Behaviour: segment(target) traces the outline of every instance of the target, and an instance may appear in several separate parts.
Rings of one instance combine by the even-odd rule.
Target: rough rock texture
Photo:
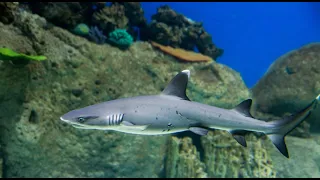
[[[276,170],[273,166],[270,154],[267,150],[264,140],[265,139],[257,138],[252,134],[246,136],[247,144],[247,148],[242,147],[239,143],[237,143],[229,133],[225,131],[212,131],[206,136],[201,136],[201,143],[204,150],[204,159],[206,166],[206,172],[208,173],[208,177],[229,178],[247,178],[251,177],[258,178],[268,178],[276,176]]]
[[[125,8],[123,5],[117,3],[113,3],[111,6],[107,6],[103,8],[99,11],[97,11],[93,14],[92,19],[92,23],[97,25],[102,29],[105,34],[108,34],[116,29],[127,29],[129,24],[129,19],[126,17]]]
[[[280,178],[319,178],[320,176],[320,136],[314,134],[312,138],[304,138],[294,137],[290,136],[286,137],[286,145],[287,143],[290,159],[288,159],[283,156],[273,147],[270,142],[269,147],[267,147],[270,151],[274,167],[277,171],[277,177]]]
[[[144,94],[155,94],[160,92],[167,84],[171,78],[183,69],[190,69],[192,74],[187,93],[192,100],[224,107],[232,107],[248,97],[249,93],[239,74],[227,67],[216,63],[206,67],[203,63],[196,64],[180,63],[173,58],[153,49],[149,43],[135,43],[125,52],[107,45],[98,45],[91,43],[84,38],[76,36],[58,27],[46,28],[47,24],[45,20],[37,15],[32,15],[25,11],[21,11],[17,16],[17,21],[11,25],[0,24],[0,32],[4,38],[0,38],[1,45],[23,53],[48,56],[48,60],[41,62],[31,62],[24,66],[16,66],[0,60],[0,107],[0,141],[5,157],[5,177],[165,177],[164,168],[164,159],[167,145],[166,141],[169,136],[138,136],[110,131],[106,132],[100,131],[76,129],[60,121],[58,117],[71,110],[107,100]]]
[[[14,20],[15,12],[17,9],[19,5],[19,2],[0,2],[0,22],[1,22],[5,24],[9,24],[13,22]]]
[[[173,47],[178,47],[189,50],[194,50],[195,46],[202,54],[212,57],[214,59],[223,54],[223,50],[215,46],[212,41],[212,37],[205,31],[201,23],[195,22],[180,14],[171,9],[169,6],[165,5],[158,8],[156,14],[152,16],[152,22],[145,28],[141,28],[141,39],[146,40],[151,40],[159,43],[163,45],[169,45]]]
[[[205,173],[205,167],[204,163],[200,161],[200,155],[192,141],[191,137],[179,138],[175,137],[171,137],[169,140],[168,145],[168,149],[166,163],[166,177],[169,178],[205,178],[207,177],[207,173]]]
[[[132,26],[136,26],[140,28],[145,27],[147,24],[146,20],[144,16],[144,12],[141,6],[140,2],[117,2],[124,5],[125,11],[126,18],[127,16],[129,20],[129,25]]]
[[[91,7],[96,4],[98,8],[99,6],[100,8],[100,3],[98,2],[29,2],[29,6],[33,13],[36,13],[40,15],[50,22],[61,27],[69,29],[73,29],[77,24],[81,23],[85,23],[90,24],[91,18],[92,15],[94,11]]]
[[[267,117],[274,118],[278,118],[288,114],[294,113],[299,111],[309,104],[320,92],[320,43],[312,43],[290,52],[278,58],[270,67],[266,73],[252,89],[252,94],[254,101],[253,100],[252,112],[255,117],[264,119]],[[307,122],[311,123],[311,129],[319,132],[320,124],[318,120],[320,117],[319,108],[317,108],[305,122],[300,127],[301,132],[308,130],[308,126]],[[310,136],[307,132],[303,134],[295,132],[301,136]],[[270,112],[275,117],[269,116]]]

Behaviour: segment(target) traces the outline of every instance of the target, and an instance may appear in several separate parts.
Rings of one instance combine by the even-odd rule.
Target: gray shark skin
[[[246,148],[247,144],[244,135],[248,132],[260,132],[266,134],[271,140],[277,149],[285,156],[289,158],[288,151],[284,139],[284,137],[304,120],[306,119],[315,108],[318,103],[320,96],[317,96],[309,105],[299,112],[290,116],[287,116],[279,120],[268,122],[260,120],[254,119],[249,112],[252,100],[248,99],[242,102],[233,109],[225,109],[190,101],[186,94],[186,88],[190,74],[190,70],[184,70],[177,74],[171,81],[161,94],[117,99],[89,106],[66,113],[60,119],[65,122],[70,124],[76,128],[83,129],[112,130],[127,133],[142,135],[156,135],[169,134],[187,131],[191,131],[199,135],[206,135],[210,129],[226,130],[232,134],[236,141]]]

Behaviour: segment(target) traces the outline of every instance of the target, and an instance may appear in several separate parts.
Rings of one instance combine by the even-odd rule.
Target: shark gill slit
[[[108,125],[112,126],[114,125],[118,125],[122,122],[124,115],[125,114],[113,114],[108,116],[107,117]]]

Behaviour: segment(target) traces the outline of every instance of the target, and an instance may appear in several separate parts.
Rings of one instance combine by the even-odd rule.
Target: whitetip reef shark
[[[263,133],[269,137],[275,146],[285,157],[289,158],[288,152],[284,138],[290,132],[309,116],[312,110],[314,110],[320,99],[319,94],[307,107],[296,113],[278,120],[267,122],[253,118],[249,111],[253,100],[248,99],[231,109],[225,109],[191,101],[186,95],[186,90],[190,74],[190,70],[183,70],[175,76],[167,86],[160,94],[154,95],[140,96],[118,99],[100,103],[71,111],[60,117],[61,120],[72,125],[76,128],[85,129],[112,130],[127,133],[142,135],[159,135],[176,133],[186,131],[191,131],[199,135],[206,135],[210,129],[213,130],[217,129],[229,131],[238,143],[245,147],[247,146],[244,134],[247,132],[258,132]]]

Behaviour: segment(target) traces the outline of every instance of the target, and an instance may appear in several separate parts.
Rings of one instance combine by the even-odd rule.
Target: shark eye
[[[79,117],[77,118],[78,122],[80,122],[81,123],[85,121],[85,118],[83,117]]]
[[[78,122],[82,123],[87,120],[91,119],[95,119],[99,117],[100,116],[88,116],[84,117],[78,117],[77,120]]]

